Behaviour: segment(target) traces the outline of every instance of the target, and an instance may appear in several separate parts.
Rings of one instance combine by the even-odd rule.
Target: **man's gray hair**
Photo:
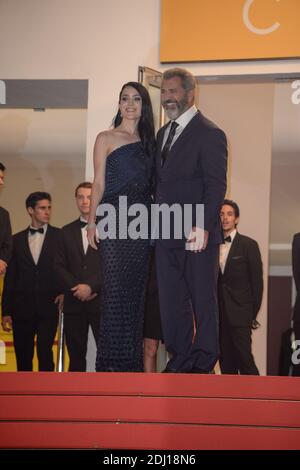
[[[185,91],[189,91],[195,89],[197,84],[195,77],[187,70],[186,69],[175,67],[177,68],[173,68],[166,70],[163,74],[162,79],[164,80],[168,80],[175,77],[179,77],[181,79],[182,85]]]

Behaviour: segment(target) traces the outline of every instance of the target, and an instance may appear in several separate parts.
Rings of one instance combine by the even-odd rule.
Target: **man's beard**
[[[176,101],[168,100],[163,103],[163,106],[167,115],[170,120],[176,120],[187,108],[188,101],[186,96],[179,101]],[[170,108],[165,106],[170,103],[174,104],[177,106],[174,108]]]

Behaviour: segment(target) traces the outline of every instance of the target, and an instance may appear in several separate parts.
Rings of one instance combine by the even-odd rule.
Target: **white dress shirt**
[[[38,262],[41,252],[46,234],[47,230],[48,224],[44,224],[42,228],[44,229],[44,233],[40,233],[38,232],[34,234],[31,234],[29,230],[28,233],[28,241],[30,250],[34,261],[37,266]],[[35,229],[36,229],[36,227],[30,226],[30,228]]]
[[[175,120],[175,121],[178,125],[176,129],[175,134],[170,147],[170,149],[188,124],[198,111],[195,105],[193,105],[186,111]],[[162,148],[163,148],[167,140],[170,130],[172,121],[171,120],[165,131],[164,136]]]
[[[224,274],[224,272],[228,256],[232,243],[236,235],[237,231],[235,228],[229,235],[226,235],[231,237],[231,242],[225,241],[225,243],[220,245],[220,250],[219,263],[222,274]]]

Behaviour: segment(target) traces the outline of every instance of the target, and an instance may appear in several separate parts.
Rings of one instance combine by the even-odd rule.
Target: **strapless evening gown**
[[[117,217],[116,229],[117,239],[100,239],[99,248],[101,261],[102,281],[100,334],[97,348],[96,371],[137,372],[143,372],[143,326],[145,303],[145,293],[147,282],[150,247],[150,239],[122,239],[118,237],[119,223],[119,196],[127,196],[127,206],[137,203],[144,204],[149,210],[151,202],[150,189],[150,176],[151,162],[144,152],[141,141],[121,146],[109,154],[106,161],[105,191],[101,203],[108,203],[115,207]]]

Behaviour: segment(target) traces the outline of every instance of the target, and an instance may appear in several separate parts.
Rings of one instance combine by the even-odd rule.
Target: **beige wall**
[[[85,177],[86,118],[88,110],[82,109],[48,109],[44,112],[35,112],[31,109],[0,109],[0,161],[5,163],[7,170],[5,176],[5,185],[1,192],[1,204],[9,210],[14,234],[27,226],[30,220],[25,208],[24,202],[29,193],[36,191],[48,191],[52,197],[52,212],[51,223],[59,227],[73,220],[78,214],[74,198],[74,189]]]
[[[55,226],[61,227],[78,217],[78,212],[75,204],[74,187],[80,182],[84,180],[84,167],[71,168],[55,161],[49,162],[49,166],[45,171],[39,167],[34,167],[29,163],[27,166],[17,167],[7,170],[5,186],[1,195],[1,205],[9,210],[12,224],[13,233],[20,231],[29,225],[30,219],[25,208],[25,200],[29,193],[35,191],[46,191],[50,193],[52,197],[52,207],[51,224]]]
[[[273,130],[273,152],[271,182],[270,223],[270,242],[272,245],[270,251],[270,266],[282,266],[284,271],[288,265],[291,269],[291,247],[293,235],[299,231],[300,227],[300,213],[299,209],[300,199],[299,185],[300,177],[300,104],[295,104],[292,102],[291,95],[294,91],[291,87],[291,82],[281,82],[276,84],[275,89]]]
[[[267,303],[268,271],[269,221],[268,217],[270,201],[270,185],[272,148],[274,86],[271,82],[267,84],[225,84],[201,85],[199,92],[199,106],[207,116],[218,124],[226,132],[229,148],[229,164],[227,197],[234,199],[240,207],[241,213],[239,228],[240,232],[257,240],[262,253],[264,272],[264,289],[263,302],[258,318],[262,326],[253,335],[253,349],[259,370],[264,375],[266,371]]]
[[[108,127],[116,110],[117,97],[121,84],[128,80],[136,79],[138,64],[161,70],[169,67],[159,65],[159,32],[160,0],[0,0],[0,74],[2,79],[43,79],[84,78],[89,80],[89,96],[87,129],[86,176],[92,177],[92,149],[97,132]],[[262,148],[259,155],[251,152],[251,146],[257,135],[250,139],[248,122],[244,119],[242,132],[236,147],[238,158],[232,159],[230,178],[230,194],[239,200],[244,215],[241,224],[241,230],[253,236],[260,241],[265,263],[268,255],[267,240],[269,217],[270,156],[267,148]],[[205,75],[277,73],[300,72],[300,60],[256,61],[240,63],[185,64],[196,75]],[[265,115],[267,127],[272,124],[256,97],[252,102],[250,97],[242,93],[246,110],[249,106],[254,120],[259,123]],[[221,95],[214,111],[216,121],[226,128],[225,103],[231,105],[232,97],[227,93]],[[257,221],[257,207],[252,202],[253,191],[260,201],[259,222],[254,226],[250,221]],[[256,336],[264,342],[265,326]],[[271,97],[262,92],[261,97],[263,103]],[[233,133],[235,131],[237,119],[232,116]],[[263,368],[264,358],[259,358],[259,363]],[[256,105],[260,106],[259,113],[255,113]],[[235,137],[229,141],[234,146]]]
[[[87,154],[87,175],[92,174],[91,154],[94,141],[97,132],[108,127],[116,110],[117,97],[121,84],[128,80],[136,79],[138,65],[146,65],[155,69],[165,69],[169,66],[159,64],[159,40],[160,0],[0,0],[0,78],[9,79],[25,79],[84,78],[89,79],[89,96]],[[287,72],[300,72],[300,60],[286,60],[284,61],[263,61],[190,64],[185,65],[196,75],[212,75]]]

